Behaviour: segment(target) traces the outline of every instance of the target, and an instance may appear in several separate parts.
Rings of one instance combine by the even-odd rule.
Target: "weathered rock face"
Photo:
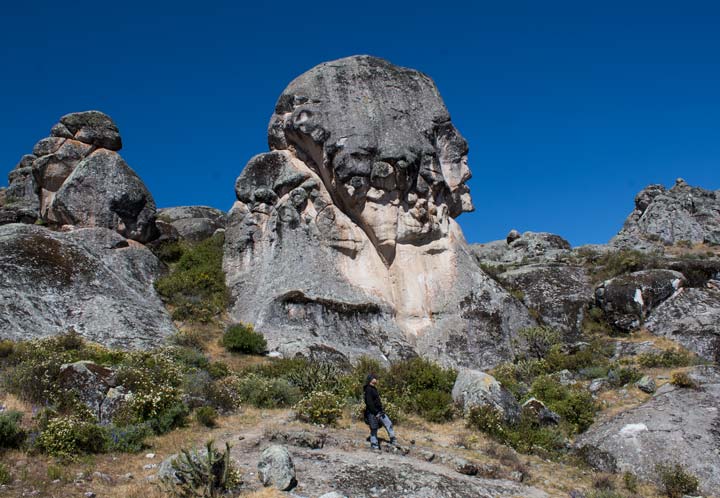
[[[613,246],[641,249],[646,249],[654,244],[674,244],[680,241],[687,241],[694,243],[720,244],[720,200],[719,193],[688,185],[683,179],[678,179],[673,187],[668,190],[662,185],[650,185],[636,195],[635,202],[635,209],[626,220],[622,230],[610,241]]]
[[[524,266],[502,273],[498,277],[505,287],[515,289],[522,294],[522,300],[528,308],[536,310],[544,324],[558,330],[568,339],[578,336],[581,331],[581,327],[588,305],[593,301],[593,288],[584,268],[558,264],[539,264]]]
[[[492,376],[480,371],[469,369],[460,369],[452,391],[452,395],[454,402],[461,406],[466,414],[475,406],[490,406],[496,409],[507,422],[514,422],[519,418],[521,408],[514,396]]]
[[[276,445],[272,445],[264,450],[258,463],[258,477],[264,486],[273,486],[282,491],[287,491],[295,487],[297,483],[294,464],[289,452],[284,446]]]
[[[487,264],[505,263],[509,264],[554,262],[571,253],[571,246],[568,241],[557,235],[544,232],[525,232],[521,234],[513,229],[508,235],[506,239],[479,244],[471,244],[472,252],[480,263]]]
[[[24,156],[9,176],[5,205],[0,208],[0,224],[17,222],[32,223],[39,219],[55,225],[75,225],[83,227],[103,227],[112,229],[126,237],[146,243],[159,235],[155,223],[155,204],[144,184],[116,152],[122,145],[117,126],[109,117],[97,110],[65,115],[51,130],[51,136],[40,140],[35,146],[32,154]]]
[[[226,213],[217,209],[206,206],[184,206],[178,207],[166,208],[158,210],[158,220],[169,224],[177,231],[179,237],[183,239],[195,242],[209,238],[219,229],[224,229],[226,222]]]
[[[664,336],[677,342],[689,350],[710,361],[720,362],[720,290],[712,288],[706,289],[691,288],[684,289],[671,298],[665,301],[652,311],[645,325],[650,332],[656,335]]]
[[[595,293],[596,303],[603,311],[608,323],[620,330],[627,331],[639,327],[651,311],[663,301],[671,296],[684,285],[685,279],[681,273],[675,271],[658,269],[641,271],[619,276],[604,282],[596,288]]]
[[[79,401],[85,404],[97,420],[102,424],[107,424],[111,422],[114,416],[121,407],[127,403],[129,393],[121,386],[116,386],[114,372],[107,368],[88,361],[79,361],[74,363],[62,365],[59,373],[58,384],[61,388],[76,395]]]
[[[234,300],[232,318],[253,323],[267,336],[269,347],[285,354],[338,355],[351,358],[368,354],[392,359],[420,353],[447,363],[485,368],[512,356],[512,333],[534,322],[525,307],[479,270],[453,217],[472,207],[465,182],[469,177],[466,161],[467,145],[455,129],[433,82],[417,71],[397,67],[379,59],[361,56],[319,65],[293,81],[280,97],[268,131],[271,151],[250,160],[235,184],[237,201],[228,215],[224,267]]]
[[[0,225],[0,336],[16,340],[53,335],[73,328],[85,337],[105,345],[123,348],[146,348],[156,346],[166,336],[177,331],[153,287],[153,281],[162,272],[162,265],[150,251],[127,240],[115,232],[101,228],[78,229],[67,233],[53,232],[43,227],[21,224]]]
[[[720,454],[717,450],[720,445],[720,415],[717,410],[720,405],[720,373],[715,367],[697,367],[690,375],[700,385],[700,389],[677,388],[669,384],[662,386],[650,400],[607,421],[593,426],[576,440],[576,446],[590,461],[592,465],[604,471],[629,471],[645,479],[657,481],[656,465],[679,463],[699,479],[701,491],[713,495],[720,485]]]

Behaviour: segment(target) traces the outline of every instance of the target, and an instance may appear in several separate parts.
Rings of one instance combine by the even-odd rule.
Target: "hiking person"
[[[390,438],[390,444],[396,444],[396,439],[391,420],[384,411],[380,397],[376,387],[377,383],[377,377],[371,373],[367,377],[364,387],[365,417],[365,421],[370,427],[370,437],[371,449],[380,450],[377,434],[380,424],[384,426]]]

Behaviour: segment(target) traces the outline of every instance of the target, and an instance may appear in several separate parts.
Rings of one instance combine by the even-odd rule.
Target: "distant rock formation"
[[[367,354],[390,359],[421,354],[449,364],[486,368],[512,357],[515,332],[535,323],[525,307],[479,269],[454,217],[473,208],[466,182],[471,176],[467,163],[468,145],[453,125],[434,83],[424,74],[373,57],[355,56],[319,65],[294,80],[280,96],[268,128],[270,151],[252,158],[235,183],[237,200],[228,216],[224,266],[234,302],[231,318],[252,323],[267,336],[269,347],[289,356],[298,354],[351,357]]]
[[[626,220],[622,230],[609,242],[616,247],[646,250],[658,245],[671,245],[680,242],[695,243],[720,244],[720,192],[690,186],[684,180],[679,178],[671,189],[667,189],[662,185],[654,184],[643,189],[635,198],[635,209]]]
[[[109,346],[123,348],[151,348],[161,343],[163,338],[177,331],[153,287],[153,283],[163,270],[162,264],[148,249],[106,228],[77,229],[66,233],[52,231],[44,227],[24,224],[7,224],[0,227],[0,337],[17,340],[54,335],[72,328],[90,340]]]
[[[157,217],[157,222],[161,232],[172,231],[176,234],[175,236],[181,239],[196,242],[209,238],[218,230],[225,228],[226,220],[226,213],[218,209],[206,206],[183,206],[179,207],[166,208],[158,210]]]
[[[32,153],[24,156],[9,175],[9,185],[0,198],[0,223],[34,223],[37,219],[56,226],[69,225],[81,227],[102,227],[114,230],[125,237],[145,243],[159,236],[155,223],[155,202],[142,181],[117,153],[122,144],[117,126],[108,116],[98,111],[88,111],[65,115],[51,130],[51,136],[40,140],[35,146]]]

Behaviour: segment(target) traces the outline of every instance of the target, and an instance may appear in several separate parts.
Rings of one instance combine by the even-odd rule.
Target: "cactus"
[[[213,448],[213,440],[206,443],[206,452],[190,451],[182,448],[181,455],[172,462],[173,472],[162,480],[162,486],[164,491],[174,498],[213,498],[221,496],[228,490],[242,483],[237,471],[233,469],[230,459],[230,446],[226,442],[224,453]]]

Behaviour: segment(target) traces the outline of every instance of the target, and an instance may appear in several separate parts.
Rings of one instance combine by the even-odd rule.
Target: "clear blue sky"
[[[234,199],[233,182],[250,156],[267,150],[266,127],[278,95],[295,76],[321,62],[355,54],[370,54],[425,72],[436,81],[454,122],[470,143],[471,189],[477,211],[458,218],[469,242],[502,239],[510,229],[557,232],[575,245],[605,242],[617,232],[633,206],[634,194],[649,183],[672,185],[676,177],[711,190],[720,189],[720,3],[711,1],[595,2],[510,1],[444,2],[266,2],[208,2],[50,2],[4,3],[0,21],[0,167],[5,176],[64,113],[92,109],[106,111],[119,125],[125,146],[121,153],[148,185],[159,206],[205,204],[228,210]]]

